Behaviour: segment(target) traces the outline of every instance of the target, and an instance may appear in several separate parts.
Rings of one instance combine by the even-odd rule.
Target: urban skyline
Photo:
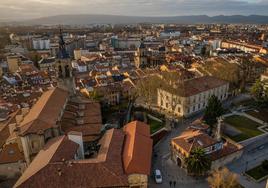
[[[0,188],[172,188],[268,188],[268,4],[267,0],[136,0],[5,0],[0,1]]]
[[[26,0],[24,1],[14,0],[0,2],[0,14],[1,20],[20,20],[37,18],[62,14],[109,14],[114,15],[137,16],[169,16],[192,15],[206,15],[210,16],[221,15],[267,15],[268,3],[266,0],[225,0],[221,1],[217,0],[190,0],[186,1],[182,0],[140,0],[136,1],[124,0],[105,0],[101,1],[89,0],[91,1],[83,0],[74,1],[68,0]]]

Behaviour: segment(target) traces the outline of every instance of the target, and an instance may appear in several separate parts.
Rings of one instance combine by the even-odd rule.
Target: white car
[[[159,184],[163,183],[162,182],[162,178],[161,171],[158,169],[156,169],[154,174],[156,183]]]

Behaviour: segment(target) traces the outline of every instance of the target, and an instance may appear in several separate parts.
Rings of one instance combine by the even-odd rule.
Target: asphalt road
[[[249,188],[253,187],[256,188],[264,188],[266,184],[266,180],[259,183],[256,183],[252,181],[245,176],[244,177],[244,172],[262,163],[262,161],[268,159],[268,135],[267,137],[252,144],[246,147],[245,148],[242,157],[232,163],[228,164],[227,166],[230,170],[234,172],[239,176],[240,182],[244,187]]]
[[[149,183],[149,187],[156,188],[166,188],[170,187],[170,181],[174,182],[175,180],[176,182],[176,186],[172,185],[171,187],[182,188],[205,188],[209,187],[205,179],[196,179],[186,175],[186,172],[171,161],[169,154],[170,154],[169,145],[171,139],[177,136],[183,131],[187,128],[190,123],[200,117],[203,114],[198,114],[198,115],[182,121],[176,124],[175,128],[173,128],[171,132],[157,144],[154,148],[154,155],[152,163],[152,170],[159,169],[160,169],[161,172],[163,177],[163,183],[161,184],[156,184],[153,178],[153,176],[151,177]]]

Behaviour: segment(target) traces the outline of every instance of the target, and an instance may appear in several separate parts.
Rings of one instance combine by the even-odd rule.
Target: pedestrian
[[[172,182],[173,181],[169,181],[169,184],[171,188]]]
[[[175,188],[176,186],[176,181],[173,181],[173,184]]]

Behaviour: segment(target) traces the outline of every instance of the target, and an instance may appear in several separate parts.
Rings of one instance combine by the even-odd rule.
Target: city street
[[[157,188],[161,188],[161,187],[165,188],[170,187],[169,182],[172,181],[176,181],[176,187],[180,188],[205,188],[209,186],[205,180],[206,179],[196,179],[186,175],[186,172],[171,161],[170,157],[169,144],[171,139],[177,136],[184,130],[188,127],[189,124],[201,116],[201,114],[199,114],[189,119],[184,120],[184,121],[177,124],[174,129],[154,147],[154,155],[152,163],[153,164],[152,169],[153,170],[158,169],[161,171],[163,178],[163,183],[161,184],[156,184],[153,178],[153,174],[149,182],[150,187]],[[173,184],[172,187],[174,187]]]
[[[169,187],[169,181],[176,181],[176,187],[192,188],[197,187],[197,188],[208,187],[208,185],[205,179],[195,179],[186,175],[186,172],[171,161],[170,157],[169,144],[171,139],[177,136],[184,130],[189,126],[189,124],[202,116],[202,112],[188,119],[182,120],[178,123],[176,125],[169,134],[158,143],[154,148],[154,155],[152,163],[152,170],[159,169],[161,170],[163,178],[163,184],[156,184],[152,176],[150,180],[150,187]],[[264,181],[260,183],[255,183],[251,181],[246,177],[242,175],[246,168],[248,169],[253,167],[261,163],[264,159],[268,159],[268,139],[267,137],[267,142],[263,144],[263,140],[254,143],[246,147],[243,156],[238,160],[232,163],[227,166],[230,170],[238,174],[240,183],[246,187],[263,188],[266,182]],[[225,108],[229,108],[232,102],[236,101],[242,101],[248,99],[249,95],[244,95],[242,94],[226,101],[224,103]],[[258,148],[262,145],[266,146],[260,150]]]

